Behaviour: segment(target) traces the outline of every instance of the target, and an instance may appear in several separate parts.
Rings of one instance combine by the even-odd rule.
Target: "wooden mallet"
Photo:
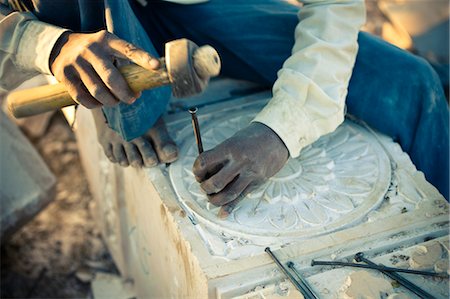
[[[208,45],[199,47],[194,43],[186,39],[181,39],[169,42],[165,45],[166,57],[160,60],[161,64],[157,70],[148,70],[133,64],[122,67],[120,71],[133,91],[137,92],[166,85],[171,84],[172,90],[174,97],[188,97],[202,92],[206,87],[210,78],[219,75],[221,64],[219,56],[215,49]],[[77,104],[70,96],[62,83],[57,84],[41,86],[29,89],[22,90],[10,93],[7,98],[8,110],[17,118],[26,117]]]

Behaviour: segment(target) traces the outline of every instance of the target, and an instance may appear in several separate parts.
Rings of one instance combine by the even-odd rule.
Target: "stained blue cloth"
[[[110,127],[119,133],[124,139],[128,141],[141,136],[148,131],[165,111],[167,107],[170,96],[170,87],[167,86],[159,88],[143,91],[141,97],[131,105],[121,103],[114,107],[103,107],[103,111]],[[146,51],[155,57],[159,56],[148,36],[133,12],[128,1],[105,0],[105,16],[107,29],[119,37],[130,42]]]

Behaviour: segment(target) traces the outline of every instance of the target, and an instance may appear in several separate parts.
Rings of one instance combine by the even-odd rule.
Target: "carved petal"
[[[278,229],[288,230],[291,229],[297,225],[299,219],[293,208],[289,206],[282,205],[273,210],[272,211],[269,217],[269,221],[272,225]]]
[[[348,196],[342,194],[336,193],[332,194],[328,194],[323,196],[319,196],[316,198],[318,203],[330,210],[335,212],[342,213],[350,211],[354,208],[354,206],[352,202]]]
[[[348,195],[352,196],[357,195],[363,195],[369,193],[372,189],[373,187],[363,179],[355,177],[348,177],[346,178],[338,178],[332,181],[332,185],[335,192],[337,192]]]
[[[303,221],[312,225],[318,225],[323,223],[327,221],[328,220],[328,216],[323,207],[315,202],[314,200],[306,200],[297,205],[296,204],[296,209],[299,216]]]
[[[196,181],[194,180],[189,186],[188,191],[192,194],[198,197],[204,198],[205,199],[207,198],[205,194],[201,191],[200,186],[200,184]]]
[[[266,219],[268,215],[268,205],[260,201],[252,200],[252,204],[247,203],[243,205],[239,205],[234,212],[234,217],[236,222],[253,227],[258,227],[258,223],[259,224],[263,223]]]
[[[264,199],[268,202],[273,203],[271,204],[278,202],[283,199],[282,189],[280,184],[278,183],[270,183],[264,193]]]

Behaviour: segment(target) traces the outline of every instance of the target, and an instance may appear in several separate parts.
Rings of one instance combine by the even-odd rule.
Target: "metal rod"
[[[201,154],[203,151],[203,146],[200,131],[199,125],[196,113],[197,113],[198,109],[197,107],[193,107],[188,110],[191,115],[192,119],[192,124],[197,145],[199,154]]]
[[[426,299],[431,299],[436,298],[430,294],[414,284],[405,278],[398,274],[394,272],[390,272],[381,270],[382,273],[395,280],[400,284],[414,293],[420,297]],[[355,260],[358,262],[364,262],[372,266],[377,266],[377,264],[376,264],[364,257],[364,253],[360,252],[355,255]]]
[[[319,299],[319,298],[314,292],[311,287],[308,283],[303,277],[297,270],[295,267],[294,263],[292,261],[288,261],[287,266],[295,273],[297,277],[300,281],[306,288],[310,294],[311,297],[315,299]]]
[[[288,278],[302,295],[307,299],[315,299],[311,297],[310,297],[309,293],[306,288],[303,287],[292,275],[281,263],[278,259],[273,253],[270,249],[270,247],[266,247],[264,252],[268,253],[271,258]]]
[[[352,263],[336,261],[318,261],[312,260],[311,266],[321,265],[332,266],[345,266],[361,268],[376,269],[374,270],[393,272],[401,272],[405,273],[422,275],[427,276],[431,276],[445,278],[449,278],[450,276],[445,273],[440,273],[425,271],[406,269],[399,268],[389,267],[378,265],[372,266],[374,265],[362,264]]]

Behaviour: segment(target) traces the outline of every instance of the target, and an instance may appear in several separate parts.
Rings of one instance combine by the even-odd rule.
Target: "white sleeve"
[[[299,22],[295,30],[295,42],[291,55],[285,62],[273,87],[273,97],[253,121],[265,124],[278,134],[287,147],[292,157],[297,157],[302,149],[324,135],[333,131],[343,122],[345,101],[348,85],[355,61],[358,48],[357,39],[359,30],[365,22],[366,14],[364,0],[306,0],[298,13]]]
[[[26,13],[12,12],[7,14],[2,14],[0,20],[0,92],[4,92],[12,89],[27,79],[39,73],[51,74],[49,67],[49,57],[54,45],[60,36],[68,30],[38,21],[32,13]]]

